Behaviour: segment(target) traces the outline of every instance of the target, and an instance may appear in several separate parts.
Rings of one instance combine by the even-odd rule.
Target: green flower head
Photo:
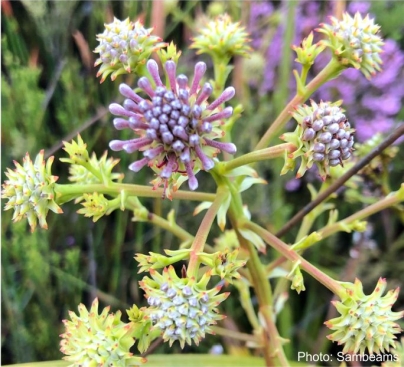
[[[55,183],[59,177],[51,175],[51,167],[54,157],[50,157],[45,163],[44,156],[44,152],[42,149],[33,163],[28,153],[24,157],[22,165],[15,161],[16,170],[7,169],[6,176],[9,178],[3,183],[2,198],[9,199],[4,210],[14,209],[13,221],[15,222],[27,217],[32,233],[37,226],[38,220],[41,228],[47,229],[46,217],[49,210],[58,213],[63,213],[62,209],[55,203]]]

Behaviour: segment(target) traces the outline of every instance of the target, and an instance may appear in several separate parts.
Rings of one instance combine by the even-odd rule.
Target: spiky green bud
[[[14,223],[15,222],[27,217],[32,233],[37,225],[38,221],[41,228],[47,229],[46,217],[49,210],[58,213],[63,213],[62,209],[55,203],[55,183],[59,177],[51,175],[51,167],[54,157],[50,157],[45,164],[44,155],[44,150],[41,150],[33,163],[28,153],[24,157],[22,165],[15,161],[16,170],[7,169],[6,176],[9,178],[3,183],[2,198],[9,199],[4,210],[14,209],[13,219]]]
[[[236,55],[247,57],[252,50],[248,44],[249,42],[248,35],[245,31],[245,29],[239,22],[233,23],[229,15],[223,14],[208,22],[201,30],[199,35],[193,38],[193,42],[190,47],[198,50],[197,54],[207,53],[214,58],[223,59],[228,59]]]
[[[93,217],[93,222],[95,222],[107,213],[109,208],[109,201],[105,198],[103,194],[95,193],[84,193],[82,197],[85,200],[81,204],[84,206],[76,212],[79,214],[83,214],[86,217]]]
[[[305,66],[311,66],[314,62],[315,58],[324,50],[325,46],[318,43],[313,44],[313,33],[311,32],[308,37],[303,40],[300,46],[301,47],[293,45],[292,48],[296,53],[298,57],[294,60]]]
[[[147,271],[150,271],[150,269],[159,269],[170,265],[183,260],[189,259],[189,255],[191,250],[187,249],[173,250],[169,250],[165,249],[165,251],[168,256],[164,256],[164,255],[152,252],[149,252],[149,255],[142,254],[140,253],[136,254],[135,259],[139,264],[138,265],[140,268],[139,273]]]
[[[151,278],[146,277],[139,283],[141,288],[145,291],[147,300],[150,306],[147,310],[149,316],[153,324],[153,329],[159,329],[163,339],[171,345],[178,340],[182,348],[187,344],[191,345],[192,341],[198,345],[200,340],[205,337],[205,333],[212,333],[210,326],[216,324],[216,320],[220,320],[225,317],[217,313],[217,308],[220,303],[227,298],[229,293],[218,294],[221,289],[220,285],[207,291],[206,286],[210,278],[209,272],[205,274],[198,283],[194,278],[179,278],[176,274],[174,269],[171,265],[160,274],[156,270],[150,269]]]
[[[289,169],[293,169],[294,165],[289,162],[301,156],[301,164],[296,177],[299,178],[303,176],[306,171],[312,167],[314,163],[318,166],[319,172],[323,180],[329,175],[330,167],[339,165],[343,165],[343,161],[349,159],[352,155],[354,140],[353,135],[354,129],[352,129],[343,111],[339,106],[340,102],[331,103],[322,101],[318,104],[311,100],[311,106],[305,105],[301,105],[297,107],[293,115],[298,124],[294,132],[282,134],[281,139],[294,144],[297,148],[294,152],[289,154],[281,174],[286,173]]]
[[[324,324],[335,332],[326,337],[332,341],[336,342],[340,345],[344,345],[343,353],[358,353],[363,354],[367,348],[369,354],[389,352],[390,348],[395,346],[396,334],[401,332],[400,326],[394,322],[404,316],[404,311],[398,312],[394,312],[390,309],[398,298],[399,288],[389,291],[383,298],[382,296],[386,288],[386,279],[380,278],[373,293],[368,296],[364,294],[362,283],[357,279],[353,283],[341,283],[346,290],[346,294],[342,295],[341,301],[332,302],[341,316],[330,320]]]
[[[126,324],[121,321],[121,311],[114,314],[109,312],[110,307],[104,308],[100,315],[98,312],[98,299],[95,299],[89,312],[83,304],[78,306],[79,316],[70,310],[69,314],[71,321],[67,320],[63,320],[65,327],[65,333],[61,334],[62,339],[60,343],[62,353],[66,355],[63,359],[74,363],[69,367],[79,367],[84,366],[88,367],[111,366],[121,367],[136,366],[146,362],[146,358],[136,357],[129,351],[135,341],[133,337],[135,330],[135,324],[130,322]]]
[[[101,65],[96,77],[101,76],[101,84],[105,79],[111,73],[111,80],[115,80],[118,75],[130,73],[137,73],[149,58],[151,54],[161,48],[166,46],[166,43],[161,42],[161,38],[151,34],[153,29],[146,29],[140,21],[132,22],[128,18],[123,21],[114,18],[113,22],[109,24],[105,24],[105,29],[103,33],[98,35],[97,39],[100,43],[93,52],[101,54],[96,61],[94,66]]]
[[[332,49],[334,55],[341,64],[346,67],[353,67],[360,70],[368,79],[377,72],[375,71],[380,71],[382,62],[380,55],[384,43],[382,39],[378,34],[380,27],[368,15],[364,18],[357,12],[353,18],[347,13],[344,13],[342,21],[330,16],[331,24],[320,24],[321,28],[317,29],[317,31],[325,34],[328,39],[322,41],[322,44]]]

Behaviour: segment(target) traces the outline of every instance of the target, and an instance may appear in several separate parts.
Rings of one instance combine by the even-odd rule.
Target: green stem
[[[264,135],[253,150],[259,150],[265,148],[279,131],[290,119],[290,112],[294,110],[295,107],[303,103],[321,86],[329,80],[337,76],[344,68],[333,57],[325,68],[306,86],[304,94],[296,94],[293,98],[282,111],[276,119],[270,126]]]
[[[243,228],[249,229],[257,234],[266,242],[277,251],[293,263],[298,263],[300,267],[312,276],[318,281],[330,290],[336,295],[341,298],[346,292],[344,288],[336,281],[321,271],[310,263],[304,259],[294,251],[287,245],[282,241],[271,233],[258,225],[249,221],[243,222],[245,223],[240,223]]]
[[[331,235],[340,231],[343,225],[346,225],[354,222],[358,220],[361,220],[370,216],[389,207],[393,206],[403,201],[398,194],[392,194],[377,202],[369,206],[346,218],[340,221],[330,225],[328,225],[318,231],[322,238],[325,238]]]
[[[291,153],[296,150],[295,144],[290,143],[281,144],[267,148],[251,152],[224,163],[222,167],[223,172],[228,172],[238,167],[259,161],[277,158],[283,156],[285,151]]]
[[[198,273],[199,265],[198,253],[202,252],[212,225],[217,213],[221,206],[225,198],[225,195],[227,188],[219,185],[216,197],[212,204],[207,211],[204,217],[196,234],[193,242],[191,248],[190,259],[187,270],[187,274],[189,278],[196,277]]]
[[[259,330],[261,326],[257,317],[253,306],[249,289],[249,285],[244,281],[243,280],[235,282],[234,281],[234,286],[238,289],[240,296],[240,302],[244,310],[251,325],[254,330]]]
[[[130,184],[116,183],[112,183],[108,185],[100,184],[90,184],[86,185],[72,184],[55,184],[55,191],[57,195],[57,199],[58,203],[68,201],[80,196],[84,193],[91,193],[96,192],[113,196],[119,195],[122,190],[126,191],[126,194],[140,197],[163,198],[163,189],[153,189],[149,186]],[[173,193],[173,199],[178,199],[200,201],[207,201],[212,202],[215,198],[215,194],[179,190]]]

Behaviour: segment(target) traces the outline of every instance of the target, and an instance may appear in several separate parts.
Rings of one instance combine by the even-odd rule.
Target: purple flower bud
[[[173,149],[178,152],[182,152],[182,151],[185,147],[184,143],[183,143],[179,140],[175,141],[172,145]]]
[[[113,121],[114,126],[117,130],[121,130],[129,127],[129,121],[121,118],[115,118]]]
[[[149,159],[150,160],[154,158],[160,154],[164,152],[164,146],[161,145],[155,148],[149,149],[148,149],[143,152],[143,156]]]
[[[341,139],[340,144],[340,148],[343,149],[348,147],[348,140],[344,138],[345,139]]]
[[[334,122],[334,120],[333,116],[324,116],[322,119],[325,125],[329,125]]]
[[[162,134],[162,139],[165,144],[171,144],[173,142],[174,138],[174,137],[171,133],[167,131]]]
[[[337,133],[337,138],[339,139],[343,139],[345,136],[345,131],[344,129],[340,129]]]
[[[159,70],[158,65],[156,61],[152,59],[149,59],[147,63],[147,68],[154,81],[157,87],[158,86],[163,86],[163,84],[160,78],[159,74]]]
[[[160,175],[163,178],[169,179],[172,174],[173,169],[176,163],[176,158],[175,154],[171,154],[168,158],[168,161],[166,165],[162,171]]]
[[[312,129],[317,132],[318,131],[319,131],[323,128],[324,124],[323,120],[321,119],[319,120],[315,120],[312,124]]]
[[[129,169],[135,172],[137,172],[141,170],[148,162],[148,159],[146,158],[141,158],[143,159],[134,162],[129,165]]]
[[[317,142],[316,142],[313,147],[313,151],[319,153],[323,153],[325,152],[325,148],[326,148],[324,144]]]
[[[329,133],[334,134],[338,132],[339,131],[339,127],[338,123],[333,123],[331,124],[326,127],[326,131],[331,132]]]
[[[332,139],[332,134],[328,132],[324,132],[318,135],[318,141],[324,144],[330,143]]]
[[[304,132],[302,138],[303,141],[308,141],[314,139],[316,132],[311,128],[307,128]]]
[[[155,95],[154,90],[151,85],[149,80],[145,77],[141,77],[138,82],[138,86],[147,93],[150,98],[151,98]]]
[[[231,143],[220,142],[204,138],[205,143],[210,146],[221,150],[233,155],[234,154],[236,153],[237,149],[235,145]]]
[[[323,161],[325,158],[324,154],[320,153],[314,153],[313,156],[313,160],[316,161]]]
[[[154,129],[147,129],[146,132],[147,139],[148,138],[152,140],[156,140],[158,139],[156,130]]]
[[[189,119],[183,116],[181,116],[178,120],[178,125],[183,126],[181,127],[185,128],[187,127],[189,123]]]
[[[212,131],[212,127],[213,128],[211,123],[205,121],[205,122],[202,123],[200,130],[203,133],[210,133]]]
[[[200,105],[202,103],[207,99],[208,99],[211,94],[212,94],[213,90],[212,85],[211,87],[210,83],[205,83],[200,91],[196,101],[196,105]]]
[[[125,116],[129,117],[132,116],[133,113],[127,110],[123,107],[120,105],[116,103],[113,103],[109,105],[109,111],[114,115],[121,116]]]
[[[173,132],[174,135],[184,140],[184,141],[188,141],[188,135],[185,130],[182,126],[177,125],[177,126],[174,127]]]
[[[137,103],[139,103],[144,100],[138,95],[126,84],[122,83],[121,85],[120,83],[119,90],[120,94],[121,94],[125,97],[131,99]]]
[[[190,134],[189,141],[190,146],[198,146],[199,142],[199,136],[195,134],[191,135]]]
[[[331,150],[338,149],[340,146],[340,141],[337,139],[332,139],[330,143],[329,147]]]
[[[168,79],[170,84],[171,90],[175,93],[177,93],[176,74],[176,65],[174,61],[170,60],[169,60],[165,63],[165,67],[167,74]]]
[[[179,88],[185,90],[187,88],[188,84],[188,78],[184,75],[182,74],[177,76],[177,81]]]
[[[340,164],[340,160],[338,159],[333,159],[329,160],[329,165],[332,166],[336,166]]]
[[[123,148],[127,153],[131,153],[151,143],[152,141],[151,139],[145,138],[136,138],[138,139],[133,139],[125,142],[124,146],[123,144]]]
[[[307,116],[303,119],[302,124],[304,128],[311,126],[311,117],[309,116]]]
[[[128,110],[136,113],[140,112],[140,111],[137,104],[132,100],[130,99],[125,99],[124,104],[123,102],[123,107]]]
[[[199,145],[195,145],[194,148],[196,153],[202,164],[204,170],[208,171],[214,167],[214,162],[204,154],[200,146]]]
[[[112,140],[109,144],[110,149],[114,151],[119,151],[123,150],[123,147],[126,143],[126,141],[116,140]]]
[[[337,159],[339,158],[341,154],[340,150],[332,150],[328,153],[328,157],[330,160]]]
[[[194,78],[189,92],[191,96],[192,95],[196,93],[199,86],[199,84],[202,78],[206,71],[206,64],[203,62],[199,62],[195,65],[194,72]]]
[[[229,100],[234,97],[235,93],[235,89],[232,87],[227,87],[222,93],[215,101],[206,108],[208,110],[213,110],[220,105],[225,102]]]
[[[345,160],[346,160],[351,157],[351,152],[348,151],[348,152],[342,154],[342,159]]]
[[[226,119],[232,116],[233,112],[233,108],[231,107],[227,107],[221,111],[220,112],[207,117],[202,120],[204,121],[209,122],[218,121],[216,120]]]
[[[180,154],[180,158],[182,162],[187,163],[185,162],[190,162],[191,156],[190,157],[190,152],[189,148],[186,147],[182,153]]]

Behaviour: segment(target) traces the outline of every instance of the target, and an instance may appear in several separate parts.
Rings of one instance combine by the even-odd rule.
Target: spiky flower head
[[[373,293],[368,296],[364,294],[362,283],[357,279],[353,283],[341,283],[346,289],[346,295],[343,295],[341,301],[332,302],[341,316],[330,320],[324,324],[335,332],[326,337],[340,345],[344,345],[343,353],[357,353],[364,354],[366,348],[370,354],[376,353],[377,354],[389,352],[390,347],[395,347],[395,334],[400,333],[401,329],[398,324],[394,322],[404,316],[404,312],[394,312],[390,309],[397,299],[399,291],[399,288],[389,291],[383,298],[382,296],[386,288],[386,279],[380,278]]]
[[[110,142],[110,148],[115,151],[124,150],[128,153],[141,150],[143,158],[132,163],[128,168],[136,172],[148,164],[156,172],[157,178],[153,181],[154,187],[164,185],[165,193],[170,199],[172,190],[176,190],[182,182],[188,179],[188,183],[191,190],[195,190],[199,185],[194,173],[202,169],[208,171],[215,165],[213,159],[221,150],[233,154],[237,151],[234,144],[215,141],[225,134],[220,127],[233,113],[232,107],[227,107],[223,109],[221,105],[232,98],[236,92],[233,87],[227,87],[216,100],[209,104],[207,100],[214,90],[210,84],[206,82],[201,88],[200,83],[206,69],[206,63],[198,62],[195,66],[195,72],[192,82],[188,84],[188,78],[183,74],[176,76],[176,65],[171,59],[164,64],[167,81],[166,85],[161,81],[157,63],[153,60],[148,60],[147,68],[156,87],[145,77],[139,78],[138,85],[148,97],[143,99],[126,84],[121,84],[119,88],[121,94],[127,98],[122,106],[116,103],[111,104],[109,108],[112,114],[123,117],[114,118],[114,124],[117,129],[131,128],[139,138],[124,141],[116,140]]]
[[[89,366],[87,367],[110,366],[122,367],[133,366],[138,366],[147,361],[143,358],[134,356],[129,350],[135,341],[133,337],[135,327],[135,323],[124,323],[120,320],[121,316],[120,310],[114,314],[109,312],[110,307],[104,308],[100,315],[98,312],[98,299],[95,299],[89,312],[83,304],[78,306],[79,316],[70,310],[69,314],[71,321],[67,320],[63,320],[65,327],[65,332],[60,335],[62,339],[60,343],[62,353],[66,355],[63,359],[74,363],[69,366],[72,367]]]
[[[111,79],[115,80],[118,75],[134,72],[136,73],[141,66],[145,64],[147,60],[154,51],[166,46],[166,43],[161,42],[161,38],[151,34],[153,29],[146,29],[140,21],[132,22],[128,18],[123,21],[114,18],[113,22],[105,25],[105,31],[101,34],[97,35],[97,39],[100,43],[93,52],[101,54],[96,61],[94,66],[101,65],[96,77],[101,76],[101,84],[105,79],[111,73]]]
[[[179,278],[176,274],[172,266],[163,269],[162,275],[155,270],[150,270],[151,278],[146,277],[139,283],[141,288],[145,291],[147,300],[150,306],[147,310],[149,316],[154,325],[153,328],[161,330],[163,339],[171,345],[178,340],[182,348],[187,344],[191,345],[192,341],[198,345],[200,340],[205,337],[205,333],[212,333],[210,326],[216,324],[216,320],[220,320],[225,317],[217,313],[217,306],[228,297],[228,293],[218,294],[221,288],[220,286],[207,290],[206,287],[210,277],[210,273],[205,273],[199,282],[192,278]]]
[[[346,67],[353,67],[360,70],[368,79],[377,72],[375,71],[380,71],[382,62],[380,55],[384,43],[382,39],[378,34],[380,28],[368,14],[364,19],[359,12],[352,18],[348,13],[344,13],[342,21],[330,16],[331,24],[320,24],[321,28],[316,30],[327,35],[328,39],[321,41],[324,45],[331,48],[335,56],[342,65]]]
[[[37,226],[38,220],[41,228],[47,229],[46,217],[49,210],[58,213],[63,213],[62,209],[55,203],[55,183],[59,177],[51,175],[51,167],[54,157],[52,156],[45,163],[44,156],[44,150],[41,150],[33,163],[28,153],[24,157],[22,165],[15,161],[16,170],[7,169],[6,176],[9,178],[3,183],[2,198],[9,199],[4,210],[14,209],[13,220],[15,222],[27,217],[32,233]]]
[[[193,38],[193,42],[190,47],[193,48],[198,49],[197,54],[207,53],[214,58],[223,59],[228,59],[236,55],[240,55],[245,57],[249,55],[252,50],[248,44],[250,40],[244,27],[238,22],[234,23],[228,14],[223,14],[218,16],[213,20],[207,21],[205,25],[201,28],[200,35]]]
[[[297,146],[297,150],[287,156],[287,161],[282,172],[282,175],[295,166],[289,162],[301,156],[302,161],[297,174],[298,179],[305,174],[307,169],[310,169],[314,163],[318,166],[320,175],[324,180],[329,174],[330,166],[343,165],[343,161],[349,159],[352,155],[354,140],[353,134],[354,130],[351,126],[342,110],[339,106],[340,102],[333,103],[321,101],[318,105],[315,101],[311,101],[311,106],[305,105],[301,105],[297,107],[293,115],[298,124],[293,133],[285,133],[280,138]]]

